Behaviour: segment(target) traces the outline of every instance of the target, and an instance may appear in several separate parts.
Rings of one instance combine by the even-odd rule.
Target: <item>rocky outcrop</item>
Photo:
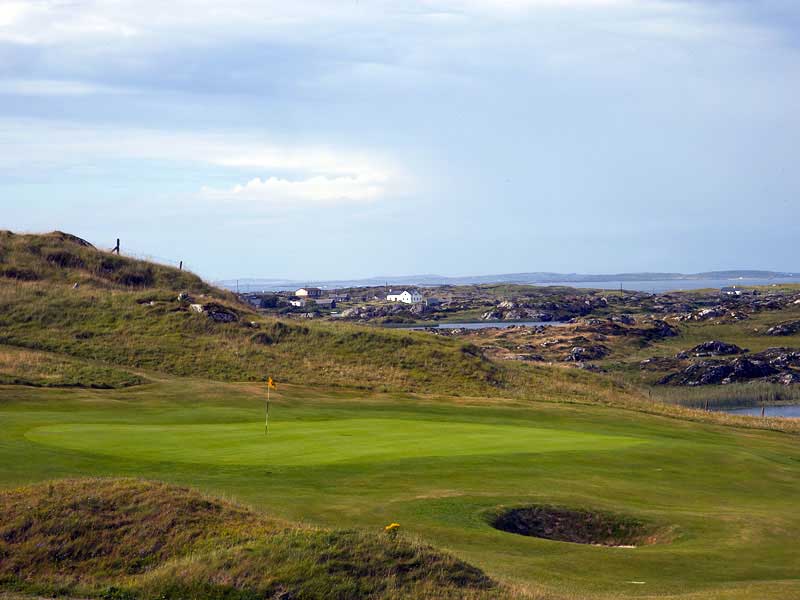
[[[359,320],[368,321],[374,319],[380,319],[399,315],[403,313],[410,314],[411,306],[403,304],[395,303],[396,304],[376,305],[366,305],[353,307],[345,310],[340,314],[339,318],[349,320]]]
[[[191,309],[197,313],[204,314],[211,320],[218,323],[227,323],[238,322],[240,318],[238,313],[234,310],[221,304],[214,303],[202,304],[192,304]]]
[[[572,347],[565,361],[568,362],[582,362],[601,359],[608,355],[609,351],[608,347],[601,344],[589,346],[578,346]]]
[[[549,322],[555,320],[551,313],[541,311],[517,306],[510,302],[502,302],[494,309],[484,312],[481,316],[481,320],[490,321],[526,321]]]
[[[772,336],[785,336],[794,335],[800,333],[800,321],[791,321],[779,324],[770,328],[766,332],[766,334]]]
[[[724,384],[753,381],[773,382],[788,385],[800,382],[800,351],[783,348],[772,348],[763,352],[726,360],[704,360],[693,363],[681,371],[668,375],[658,383],[666,385],[693,386]]]
[[[686,359],[692,357],[702,357],[727,356],[741,354],[747,352],[734,344],[730,344],[716,340],[702,343],[687,351],[681,352],[675,356],[680,359]]]
[[[611,321],[615,323],[620,323],[620,324],[632,326],[636,324],[635,318],[630,315],[622,314],[624,315],[615,315],[611,317]]]

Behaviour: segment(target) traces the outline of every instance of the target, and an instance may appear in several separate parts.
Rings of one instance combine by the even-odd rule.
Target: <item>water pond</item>
[[[476,330],[488,328],[507,328],[515,326],[535,327],[538,326],[557,326],[563,324],[562,322],[553,321],[549,322],[531,321],[483,321],[479,322],[443,323],[433,322],[429,324],[405,325],[391,326],[397,328],[417,330],[434,329],[461,329]]]
[[[764,416],[769,417],[796,418],[800,418],[800,405],[786,405],[782,406],[768,406],[764,408]],[[750,408],[727,409],[723,411],[729,414],[749,416],[761,416],[762,407],[752,407]]]

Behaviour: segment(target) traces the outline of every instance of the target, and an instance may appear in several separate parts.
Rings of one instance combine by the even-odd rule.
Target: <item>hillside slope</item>
[[[334,323],[295,323],[260,317],[230,294],[205,283],[195,275],[169,267],[121,257],[98,250],[82,240],[60,232],[43,235],[17,235],[5,232],[0,233],[0,344],[57,353],[129,367],[149,369],[176,375],[228,380],[263,380],[268,376],[293,383],[339,385],[374,389],[479,394],[500,388],[506,382],[502,368],[483,357],[474,346],[413,332],[392,331]]]
[[[19,234],[0,230],[0,277],[15,281],[39,281],[69,283],[88,283],[97,287],[113,287],[122,289],[143,288],[155,288],[206,293],[232,298],[232,294],[211,286],[192,273],[167,266],[118,255],[98,249],[88,242],[76,236],[58,231],[46,234]]]

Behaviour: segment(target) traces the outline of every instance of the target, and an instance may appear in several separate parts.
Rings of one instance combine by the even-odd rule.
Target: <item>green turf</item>
[[[581,598],[621,596],[639,597],[692,594],[691,598],[747,597],[736,590],[757,589],[759,598],[800,597],[800,553],[795,552],[800,531],[800,446],[795,435],[688,422],[598,406],[491,400],[436,401],[408,396],[283,387],[272,405],[270,439],[263,440],[263,390],[256,386],[161,378],[152,384],[123,390],[68,390],[0,387],[0,485],[79,475],[135,475],[189,485],[252,504],[279,517],[333,527],[359,527],[379,532],[386,523],[398,521],[406,534],[419,537],[481,567],[494,577]],[[498,506],[543,503],[608,511],[630,516],[672,531],[673,542],[634,549],[593,547],[528,538],[493,530],[485,517]]]
[[[567,451],[610,450],[641,442],[632,438],[520,426],[398,418],[354,418],[298,422],[275,422],[267,435],[263,423],[164,425],[71,424],[39,427],[28,432],[27,438],[35,442],[68,449],[143,460],[218,465],[262,465],[307,466],[354,462],[374,463],[409,459],[478,456]]]

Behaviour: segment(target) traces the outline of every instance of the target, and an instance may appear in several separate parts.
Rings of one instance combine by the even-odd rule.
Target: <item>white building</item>
[[[422,302],[423,298],[419,292],[415,290],[410,291],[408,290],[404,290],[399,293],[391,293],[387,295],[386,300],[390,302],[399,302],[409,304],[414,304]]]
[[[723,287],[721,290],[721,294],[727,296],[741,296],[743,292],[740,288],[734,287]]]
[[[308,288],[304,288],[298,289],[295,293],[295,297],[317,298],[323,296],[323,290],[319,288],[310,287]]]
[[[306,306],[307,302],[305,298],[294,298],[289,300],[290,305],[296,307],[302,308]]]

